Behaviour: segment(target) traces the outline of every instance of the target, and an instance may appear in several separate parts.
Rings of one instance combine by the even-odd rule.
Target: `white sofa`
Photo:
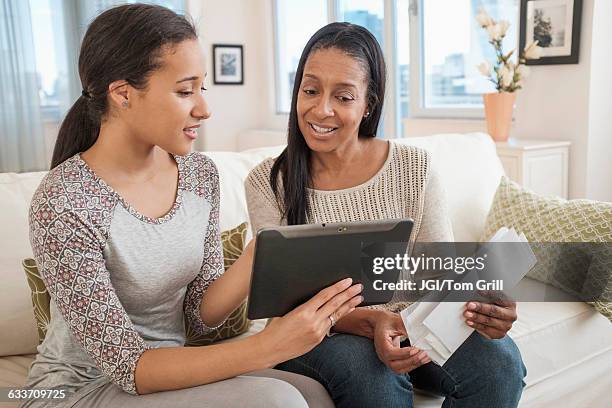
[[[521,407],[610,407],[609,391],[612,387],[612,324],[584,303],[518,303],[519,318],[510,334],[519,346],[528,372]],[[10,173],[0,174],[0,271],[2,278],[0,293],[0,387],[22,386],[37,346],[37,336],[29,291],[20,263],[23,258],[32,256],[28,238],[27,213],[30,199],[44,172],[18,174]],[[476,241],[480,237],[491,202],[503,170],[490,137],[484,134],[447,134],[420,138],[401,139],[401,143],[416,145],[430,150],[440,173],[446,190],[455,237],[457,241]],[[221,229],[231,228],[248,218],[243,188],[243,182],[250,169],[263,159],[278,154],[282,146],[238,152],[212,152],[208,153],[218,166],[221,180]],[[415,407],[440,407],[442,399],[418,394],[415,403]],[[250,331],[262,330],[262,322],[256,322]],[[525,284],[540,285],[529,279]]]

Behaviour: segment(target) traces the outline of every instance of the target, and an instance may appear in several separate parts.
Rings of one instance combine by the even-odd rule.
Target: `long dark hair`
[[[184,17],[164,7],[144,4],[133,4],[115,7],[103,12],[89,26],[82,42],[78,65],[83,92],[68,112],[61,125],[52,157],[51,168],[55,167],[70,157],[91,147],[97,139],[101,123],[108,111],[107,95],[109,83],[119,80],[124,80],[134,88],[145,89],[150,75],[160,67],[160,57],[164,47],[177,44],[185,40],[198,38],[194,25]]]
[[[381,48],[374,36],[364,27],[344,22],[335,22],[327,25],[316,32],[307,43],[301,55],[296,72],[288,124],[287,146],[275,161],[270,174],[270,183],[279,206],[288,225],[306,224],[308,218],[309,206],[307,188],[311,187],[310,158],[311,152],[298,126],[297,101],[305,64],[309,56],[317,50],[334,48],[346,53],[360,62],[367,73],[367,110],[370,114],[361,121],[358,132],[359,137],[375,137],[382,113],[386,79],[386,66]],[[280,191],[278,184],[279,173],[282,181],[282,191]]]

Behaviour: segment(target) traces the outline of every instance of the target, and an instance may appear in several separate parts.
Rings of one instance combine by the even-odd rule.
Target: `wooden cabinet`
[[[565,141],[532,140],[510,139],[506,142],[496,142],[496,149],[507,176],[514,181],[531,190],[543,195],[555,195],[564,198],[568,198],[568,161],[570,142]]]

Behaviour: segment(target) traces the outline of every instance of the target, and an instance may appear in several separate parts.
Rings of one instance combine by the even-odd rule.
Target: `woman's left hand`
[[[375,350],[379,358],[385,365],[398,374],[409,372],[418,367],[431,361],[426,352],[415,347],[400,347],[400,336],[406,336],[407,334],[404,324],[399,314],[383,311],[376,320],[374,331],[374,342]]]
[[[488,339],[499,339],[505,336],[512,327],[514,322],[517,320],[516,303],[509,299],[502,298],[490,292],[480,292],[480,294],[491,299],[490,303],[470,301],[466,304],[466,309],[464,312],[466,323]]]

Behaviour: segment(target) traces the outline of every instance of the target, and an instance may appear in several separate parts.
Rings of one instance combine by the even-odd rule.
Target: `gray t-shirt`
[[[194,153],[184,157],[175,157],[179,172],[177,196],[172,208],[163,218],[153,219],[140,214],[91,170],[78,153],[48,173],[33,197],[30,210],[30,240],[41,274],[51,297],[51,321],[45,338],[31,367],[27,387],[50,388],[59,387],[75,394],[73,399],[111,381],[128,393],[135,393],[134,371],[141,354],[148,348],[183,346],[185,341],[185,319],[196,332],[203,334],[213,329],[205,325],[200,316],[200,307],[203,294],[209,285],[223,273],[223,260],[219,229],[219,181],[217,169],[211,160],[202,154]]]

